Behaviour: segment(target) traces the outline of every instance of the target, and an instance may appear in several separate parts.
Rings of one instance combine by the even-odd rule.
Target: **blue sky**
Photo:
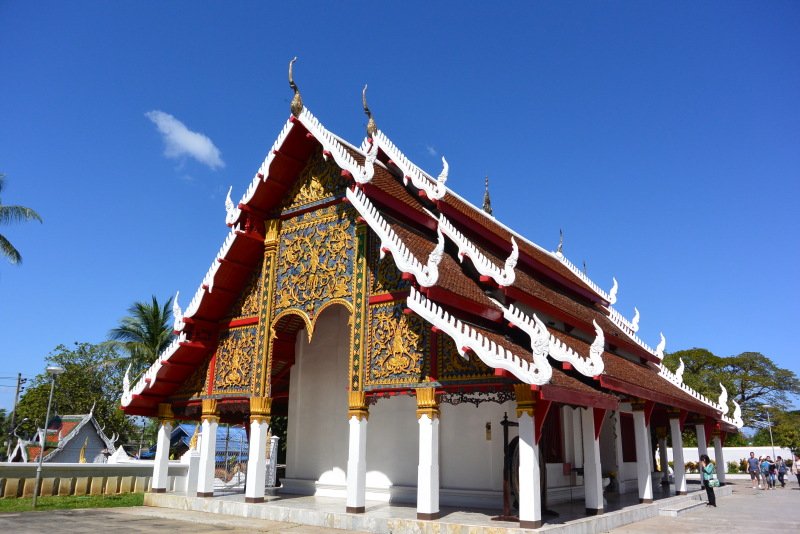
[[[669,351],[702,346],[722,356],[756,350],[797,371],[800,162],[800,4],[793,2],[526,2],[496,3],[404,2],[389,8],[374,2],[236,2],[0,2],[0,171],[7,176],[2,202],[35,207],[45,221],[1,228],[24,256],[21,268],[0,260],[0,377],[37,374],[53,347],[78,341],[101,342],[134,300],[166,299],[180,289],[182,307],[189,302],[226,234],[224,200],[229,185],[239,199],[289,114],[288,59],[297,54],[295,77],[308,108],[331,130],[358,145],[366,121],[359,104],[364,83],[379,127],[419,166],[438,175],[443,154],[450,164],[449,187],[470,201],[481,203],[484,177],[489,175],[495,216],[547,249],[554,250],[564,229],[564,253],[605,289],[614,275],[620,282],[618,309],[628,317],[641,310],[641,338],[655,347],[663,330]],[[0,407],[11,408],[14,390],[0,386]]]

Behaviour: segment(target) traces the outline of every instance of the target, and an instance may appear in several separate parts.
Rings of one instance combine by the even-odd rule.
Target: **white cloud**
[[[426,147],[427,152],[432,156],[437,156],[438,154],[437,150],[432,146],[428,145]]]
[[[165,145],[164,155],[168,158],[177,159],[187,156],[191,157],[214,170],[224,167],[225,163],[221,158],[221,152],[208,137],[201,133],[189,130],[182,122],[171,115],[161,111],[155,110],[145,113],[146,117],[154,123],[162,135]]]

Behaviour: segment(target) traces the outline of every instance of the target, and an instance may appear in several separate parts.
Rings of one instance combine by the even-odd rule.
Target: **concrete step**
[[[682,514],[693,510],[699,507],[705,507],[707,503],[704,501],[697,499],[691,499],[683,501],[677,503],[673,503],[663,508],[659,509],[659,516],[676,517]]]

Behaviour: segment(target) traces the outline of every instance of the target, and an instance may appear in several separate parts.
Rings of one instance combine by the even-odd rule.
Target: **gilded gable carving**
[[[459,355],[455,344],[451,338],[444,334],[440,334],[437,339],[439,374],[439,381],[443,383],[456,381],[460,381],[478,379],[488,379],[494,377],[493,369],[486,365],[476,356],[470,352],[467,355],[466,359]]]
[[[370,363],[368,371],[368,385],[408,383],[416,383],[422,380],[428,365],[425,356],[430,345],[430,331],[421,318],[413,314],[404,314],[402,302],[394,302],[370,307]]]
[[[378,239],[373,235],[370,240],[370,291],[372,295],[403,290],[407,290],[410,286],[410,282],[402,279],[402,274],[396,267],[391,255],[387,254],[381,260],[379,252],[380,243]]]
[[[289,193],[286,195],[287,200],[283,207],[284,212],[292,211],[299,208],[303,208],[336,197],[343,196],[348,183],[341,175],[341,169],[331,160],[326,162],[320,150],[314,154]]]
[[[275,305],[276,315],[288,309],[297,309],[303,312],[308,319],[312,320],[319,309],[328,302],[335,301],[351,303],[352,293],[353,260],[355,243],[354,226],[351,221],[352,215],[347,209],[340,206],[332,206],[321,210],[305,214],[284,223],[281,234],[277,272],[277,287]]]
[[[232,308],[231,312],[228,316],[228,319],[234,319],[246,317],[253,317],[258,315],[259,309],[259,301],[261,293],[261,275],[260,270],[254,270],[246,286]]]
[[[251,382],[253,368],[253,363],[256,358],[256,335],[257,327],[254,325],[230,329],[221,333],[216,355],[214,378],[214,393],[250,392]]]
[[[175,398],[184,399],[193,399],[202,397],[208,389],[208,372],[211,356],[208,356],[192,373],[189,377],[174,395]]]

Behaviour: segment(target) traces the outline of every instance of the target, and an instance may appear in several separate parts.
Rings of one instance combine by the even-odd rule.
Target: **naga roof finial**
[[[490,197],[489,190],[489,179],[487,175],[485,178],[485,190],[483,202],[483,211],[492,216],[492,210]]]
[[[296,55],[289,63],[289,73],[288,75],[290,88],[295,92],[290,105],[290,109],[293,116],[298,117],[303,109],[303,102],[298,88],[293,79],[293,64],[297,59]]]
[[[368,122],[366,128],[367,134],[371,139],[377,131],[376,123],[370,110],[367,104],[366,95],[367,87],[366,83],[362,91],[362,102],[365,114],[368,116]]]
[[[560,235],[559,242],[556,253],[560,256],[564,255],[563,254],[563,250],[564,236],[563,231],[564,230],[560,229],[559,232]]]

